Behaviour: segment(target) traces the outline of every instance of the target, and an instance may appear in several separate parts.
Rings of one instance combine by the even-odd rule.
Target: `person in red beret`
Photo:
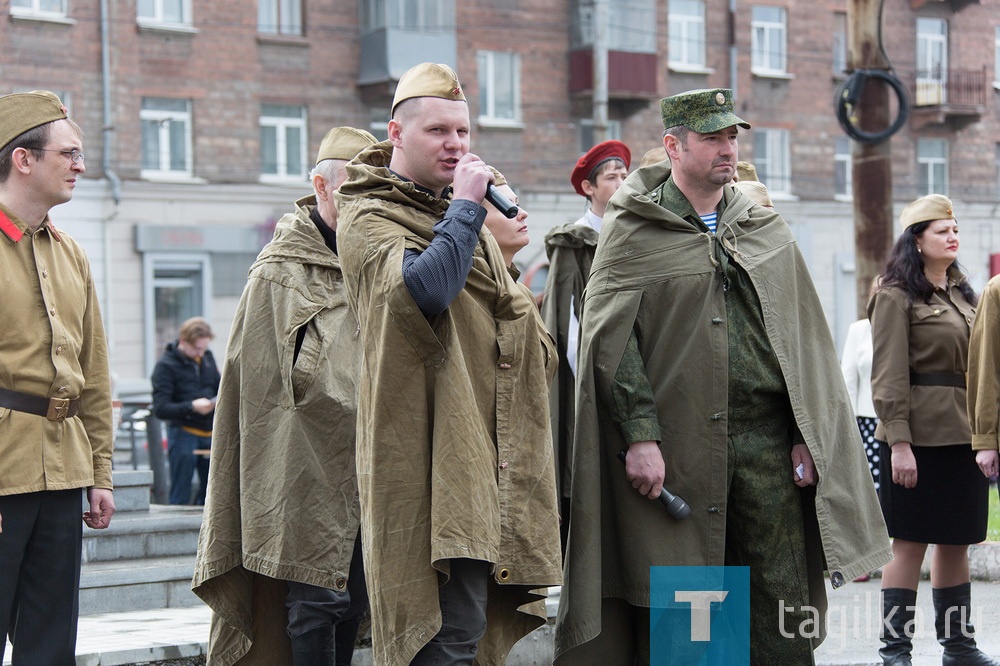
[[[579,325],[579,312],[607,203],[627,177],[632,154],[625,144],[616,140],[608,140],[594,146],[578,160],[572,171],[570,180],[576,192],[587,199],[587,206],[583,216],[576,222],[555,227],[546,235],[545,244],[549,267],[542,304],[543,320],[557,344],[559,359],[558,373],[550,392],[550,407],[558,488],[560,495],[562,540],[564,545],[568,526],[570,452],[573,440],[575,367]]]

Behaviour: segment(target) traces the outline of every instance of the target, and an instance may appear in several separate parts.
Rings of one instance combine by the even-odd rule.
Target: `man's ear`
[[[581,188],[584,192],[588,198],[592,198],[594,194],[595,187],[593,183],[588,179],[584,179],[581,183]]]
[[[25,174],[30,173],[31,165],[28,157],[29,155],[29,150],[23,147],[19,147],[13,150],[11,156],[12,167]]]
[[[388,124],[387,128],[388,132],[388,138],[394,147],[401,147],[401,135],[402,127],[398,120],[395,119],[391,119]]]
[[[668,134],[663,136],[663,145],[666,152],[671,161],[676,160],[680,152],[681,148],[679,138],[671,134]]]
[[[328,198],[328,194],[326,188],[326,181],[325,177],[317,173],[312,176],[312,185],[317,197],[317,199],[326,201]]]

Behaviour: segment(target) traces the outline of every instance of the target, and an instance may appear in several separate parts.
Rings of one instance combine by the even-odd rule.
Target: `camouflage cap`
[[[750,124],[735,115],[733,98],[731,89],[699,89],[678,94],[660,100],[661,113],[664,129],[683,125],[693,131],[704,134],[714,132],[737,125],[747,129],[751,128]]]
[[[903,229],[922,222],[941,220],[955,220],[952,203],[948,197],[938,194],[930,194],[913,201],[904,208],[900,215],[900,222]]]
[[[399,104],[408,99],[420,97],[434,97],[458,101],[466,101],[465,97],[455,71],[447,65],[425,62],[412,67],[403,74],[398,81],[391,108],[390,115],[392,115]]]
[[[8,94],[0,97],[0,149],[4,148],[23,133],[50,122],[67,118],[67,110],[58,97],[53,92],[37,90],[32,92]]]
[[[337,159],[349,161],[364,149],[378,142],[376,138],[369,132],[351,127],[337,127],[330,130],[325,136],[320,145],[317,155],[316,164],[328,159]]]

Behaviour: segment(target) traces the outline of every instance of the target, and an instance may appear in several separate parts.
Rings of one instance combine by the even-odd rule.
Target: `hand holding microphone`
[[[660,502],[664,505],[670,515],[677,520],[682,520],[689,516],[691,512],[690,506],[681,498],[670,492],[665,486],[661,486],[658,498]],[[625,465],[627,449],[621,449],[617,455],[618,459]]]

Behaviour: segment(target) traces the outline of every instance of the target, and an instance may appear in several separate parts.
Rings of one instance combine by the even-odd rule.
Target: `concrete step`
[[[202,520],[202,507],[150,505],[148,511],[117,512],[106,530],[84,530],[83,563],[110,562],[182,555],[195,555],[197,548],[198,535]]]
[[[82,567],[80,589],[80,615],[198,606],[202,603],[190,590],[195,558],[193,554],[166,557],[85,563]]]

